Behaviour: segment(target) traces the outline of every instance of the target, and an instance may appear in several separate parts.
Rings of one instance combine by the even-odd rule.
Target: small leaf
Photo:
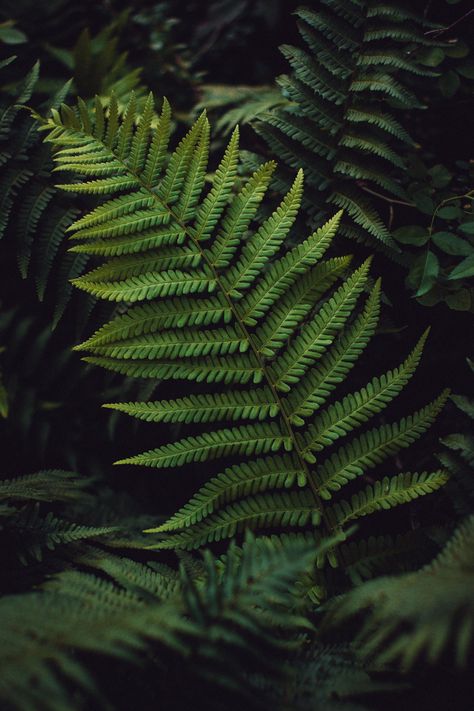
[[[434,187],[438,188],[442,188],[447,186],[451,182],[452,178],[452,173],[443,165],[439,164],[434,166],[428,171],[431,177],[432,181]]]
[[[444,74],[440,77],[438,82],[440,90],[444,97],[449,98],[455,95],[458,90],[460,86],[460,79],[458,74],[455,71],[451,70]]]
[[[472,303],[471,291],[468,289],[460,289],[453,293],[446,296],[445,301],[448,306],[453,310],[460,311],[467,311],[471,310],[473,301]]]
[[[468,55],[470,50],[468,45],[462,40],[458,40],[450,46],[444,48],[445,55],[452,58],[462,58]]]
[[[5,44],[10,45],[21,44],[27,42],[27,36],[21,31],[13,27],[13,21],[8,21],[0,24],[0,42],[4,42]]]
[[[429,240],[429,234],[426,228],[416,225],[411,225],[399,228],[393,232],[393,236],[399,243],[416,246],[422,246]]]
[[[423,213],[431,216],[435,209],[435,204],[433,200],[429,194],[428,189],[423,189],[413,194],[413,199],[417,208]]]
[[[422,274],[420,284],[415,296],[421,296],[427,293],[431,289],[439,274],[439,263],[438,259],[434,253],[428,250],[425,255]]]
[[[448,255],[468,256],[474,252],[474,248],[464,239],[449,232],[439,232],[432,235],[432,240],[437,247]]]
[[[418,59],[419,63],[425,66],[434,67],[438,66],[445,58],[445,53],[442,48],[436,47],[426,48],[419,54]]]
[[[453,269],[448,278],[449,280],[460,279],[474,276],[474,254],[465,259]]]
[[[439,209],[437,213],[437,217],[441,217],[441,218],[450,220],[451,219],[456,219],[461,217],[462,213],[461,209],[459,207],[451,206],[447,206]]]
[[[474,79],[474,62],[467,62],[457,67],[457,72],[462,76],[468,79]]]
[[[474,221],[470,221],[472,222],[467,222],[460,225],[459,226],[459,230],[465,233],[466,234],[474,234]]]

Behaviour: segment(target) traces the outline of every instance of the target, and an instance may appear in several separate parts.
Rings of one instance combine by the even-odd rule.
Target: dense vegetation
[[[474,282],[473,145],[467,123],[473,108],[472,8],[463,0],[420,1],[316,0],[310,3],[227,0],[139,3],[6,0],[0,9],[0,424],[3,457],[0,481],[0,707],[12,711],[156,708],[183,709],[204,701],[208,707],[345,711],[393,709],[471,709],[474,689],[474,441],[473,338]]]

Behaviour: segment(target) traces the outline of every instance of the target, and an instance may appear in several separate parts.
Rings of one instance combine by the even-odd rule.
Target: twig
[[[458,24],[460,22],[473,13],[474,13],[474,7],[468,11],[462,16],[456,20],[450,25],[444,28],[431,30],[424,32],[425,36],[428,35],[438,35],[448,31]]]
[[[431,236],[433,229],[434,223],[439,209],[444,205],[449,202],[457,200],[464,198],[474,198],[474,190],[471,190],[466,193],[448,198],[440,202],[436,207],[432,216],[432,217],[429,229],[429,235]]]
[[[390,232],[392,231],[392,227],[394,219],[394,209],[392,204],[390,204],[389,207],[389,217],[388,228]]]
[[[389,197],[371,189],[357,181],[357,185],[364,191],[392,204],[397,204],[411,207],[415,207],[414,203],[409,202],[396,199]]]

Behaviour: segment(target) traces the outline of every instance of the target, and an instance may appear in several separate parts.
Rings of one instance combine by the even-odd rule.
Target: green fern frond
[[[414,12],[406,12],[395,2],[379,6],[367,0],[340,2],[322,0],[317,8],[301,8],[296,11],[297,23],[304,49],[286,45],[280,48],[291,68],[291,75],[278,79],[283,95],[292,101],[288,106],[276,107],[259,117],[254,127],[272,151],[292,170],[299,164],[305,171],[309,191],[303,205],[316,223],[325,221],[333,206],[345,210],[341,233],[358,241],[379,243],[393,250],[397,249],[379,212],[379,204],[369,192],[382,190],[403,200],[406,196],[401,184],[404,168],[401,147],[412,140],[395,115],[405,109],[424,108],[412,90],[413,77],[425,81],[438,75],[418,62],[414,48],[437,44],[425,36],[424,29],[429,24]],[[279,189],[288,185],[288,171],[280,169],[276,183]]]
[[[126,113],[111,130],[108,116],[89,125],[58,113],[44,124],[56,160],[85,180],[78,187],[96,195],[111,187],[104,203],[77,222],[71,238],[81,241],[81,252],[97,254],[97,244],[117,245],[119,240],[134,238],[134,256],[104,250],[105,263],[76,281],[76,285],[107,300],[120,301],[124,310],[77,348],[88,351],[87,361],[130,376],[214,384],[173,400],[115,403],[108,406],[148,422],[188,423],[194,426],[177,440],[119,461],[158,468],[182,467],[195,462],[233,459],[174,516],[158,529],[158,548],[194,548],[233,536],[245,529],[310,529],[321,537],[334,529],[335,505],[344,506],[336,494],[345,484],[416,440],[433,421],[448,394],[399,423],[370,429],[332,453],[326,449],[380,413],[408,382],[419,361],[426,333],[404,364],[323,409],[328,396],[342,383],[373,335],[378,319],[380,283],[375,284],[361,311],[357,305],[367,285],[370,259],[348,275],[349,258],[322,259],[339,225],[340,213],[296,246],[285,248],[302,199],[303,174],[300,170],[280,204],[260,224],[257,212],[268,186],[274,165],[265,163],[237,191],[238,132],[234,131],[211,185],[206,191],[208,124],[204,113],[182,139],[150,186],[143,172],[157,143],[163,116],[157,121],[136,117],[132,123]],[[389,486],[397,490],[382,503],[378,492],[355,491],[354,508],[361,516],[363,501],[372,500],[372,510],[406,501],[441,484],[444,474],[413,475],[409,482],[390,478]],[[134,149],[139,131],[141,142],[146,131],[148,148],[141,152],[141,164],[137,164]],[[150,247],[150,240],[163,234],[180,236]],[[169,269],[169,260],[191,258],[178,269]],[[117,173],[125,181],[122,195],[116,196]],[[329,510],[323,500],[335,497]],[[75,162],[76,150],[86,162]],[[201,425],[216,422],[217,428]]]
[[[421,410],[403,419],[399,422],[389,424],[367,431],[349,443],[346,447],[342,447],[323,463],[317,467],[316,473],[318,490],[324,499],[332,498],[331,491],[337,491],[349,481],[362,475],[366,470],[371,468],[413,443],[432,423],[446,402],[450,391],[444,391],[437,399]]]
[[[400,367],[383,375],[379,378],[375,377],[363,388],[355,393],[351,393],[329,407],[308,430],[305,436],[307,447],[313,451],[319,451],[332,444],[340,437],[351,431],[385,408],[401,391],[409,381],[415,370],[420,360],[423,346],[426,340],[428,331],[422,337],[414,350]]]
[[[338,548],[338,553],[343,567],[352,581],[357,584],[381,574],[387,574],[396,572],[404,572],[408,561],[412,564],[420,553],[426,547],[426,543],[419,531],[410,531],[404,534],[375,536],[356,541],[350,540],[342,543]]]
[[[67,280],[82,272],[85,266],[84,257],[80,262],[65,255],[62,243],[65,231],[75,218],[77,211],[56,188],[50,176],[52,164],[49,152],[39,139],[35,122],[23,108],[33,97],[39,78],[39,66],[37,62],[27,75],[13,99],[4,90],[0,104],[0,238],[6,242],[7,256],[15,255],[20,276],[24,279],[31,274],[36,283],[38,296],[41,301],[54,292],[55,311],[54,324],[58,322],[70,300],[72,291]],[[71,86],[69,81],[49,102],[54,106],[63,101]]]
[[[25,564],[30,556],[38,561],[42,561],[44,548],[52,551],[61,545],[66,545],[90,539],[95,539],[118,532],[116,526],[90,526],[77,523],[56,517],[53,513],[49,512],[44,516],[41,514],[39,505],[18,510],[7,522],[9,530],[14,532],[19,538],[18,556]]]
[[[434,665],[444,659],[442,668],[446,667],[449,651],[449,665],[465,667],[472,652],[474,639],[474,605],[472,592],[474,571],[473,550],[474,521],[471,516],[459,527],[441,553],[428,565],[417,572],[395,577],[383,577],[360,586],[345,596],[330,614],[328,621],[337,624],[356,614],[365,613],[365,620],[357,640],[362,654],[375,660],[380,664],[395,664],[406,670],[411,668],[422,659]]]

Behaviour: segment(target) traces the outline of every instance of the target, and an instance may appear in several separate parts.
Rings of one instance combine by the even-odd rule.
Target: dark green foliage
[[[383,577],[367,583],[350,592],[335,608],[330,621],[335,624],[362,612],[368,613],[358,639],[362,654],[376,659],[380,665],[395,663],[406,669],[413,667],[420,659],[433,663],[440,662],[466,667],[472,657],[474,638],[474,518],[470,517],[462,524],[442,551],[433,562],[417,572],[398,577]]]
[[[218,116],[215,126],[215,131],[225,135],[230,134],[237,124],[241,126],[248,124],[261,114],[277,106],[285,105],[289,102],[276,87],[264,85],[258,86],[210,84],[202,84],[200,88],[200,100],[195,109],[197,113],[203,110],[207,110],[211,118]]]
[[[114,525],[94,525],[82,520],[81,509],[91,507],[93,500],[91,490],[92,480],[69,472],[57,470],[49,470],[10,479],[0,479],[0,553],[4,575],[3,584],[7,590],[9,585],[15,586],[21,578],[18,571],[19,562],[23,565],[45,562],[49,564],[57,564],[58,557],[64,556],[69,562],[73,561],[78,553],[78,544],[85,542],[92,544],[107,537],[119,537],[119,527]],[[39,573],[37,565],[35,575]]]
[[[179,581],[171,570],[162,565],[157,573],[147,566],[112,557],[108,568],[109,580],[76,571],[63,572],[36,592],[4,597],[0,602],[2,677],[0,683],[0,698],[15,709],[86,709],[92,697],[100,708],[108,707],[96,684],[93,671],[101,655],[147,666],[153,648],[154,663],[159,665],[158,689],[176,704],[191,702],[192,694],[206,683],[207,703],[216,708],[223,692],[230,703],[244,702],[252,708],[265,708],[264,697],[256,682],[261,678],[280,682],[291,677],[291,669],[286,662],[288,650],[300,646],[302,639],[296,634],[311,627],[299,610],[293,582],[314,560],[315,551],[298,544],[282,547],[254,541],[249,537],[242,550],[230,546],[224,566],[219,567],[208,552],[204,553],[202,577],[194,580],[182,565]],[[178,670],[181,680],[179,688],[166,689]],[[71,706],[70,686],[79,689]]]
[[[472,178],[472,167],[467,161],[456,161],[456,173],[440,163],[428,169],[419,156],[410,155],[407,176],[409,180],[407,191],[414,208],[419,210],[417,217],[418,223],[397,228],[393,233],[394,238],[403,250],[408,272],[405,283],[423,305],[431,306],[443,302],[451,309],[462,311],[472,311],[474,303],[472,281],[474,274],[474,234]]]
[[[279,80],[283,93],[293,103],[286,108],[276,110],[264,118],[256,128],[266,141],[272,153],[280,156],[290,169],[279,173],[279,186],[284,187],[296,166],[304,168],[309,187],[305,204],[317,223],[323,222],[334,209],[344,209],[346,217],[341,226],[342,234],[363,241],[372,238],[394,248],[385,219],[381,217],[372,198],[374,193],[384,193],[389,201],[407,200],[400,180],[404,166],[402,151],[412,141],[399,118],[401,111],[419,109],[423,106],[410,87],[409,77],[413,75],[426,78],[435,76],[433,71],[419,64],[413,50],[420,46],[434,44],[423,36],[423,18],[393,2],[386,4],[362,0],[322,0],[317,8],[303,8],[297,11],[299,31],[305,43],[305,49],[286,45],[281,48],[293,71]]]
[[[44,300],[47,291],[52,291],[51,300],[54,304],[53,327],[59,321],[71,297],[72,291],[69,279],[81,275],[88,259],[82,255],[66,255],[62,245],[64,233],[77,215],[77,210],[55,187],[50,175],[52,166],[50,155],[39,138],[35,124],[23,106],[31,100],[39,74],[39,66],[35,65],[16,96],[10,97],[6,91],[2,91],[0,129],[0,237],[5,242],[2,246],[2,278],[10,280],[13,264],[4,256],[16,250],[18,268],[23,279],[31,274],[34,279],[39,300]],[[60,104],[69,90],[66,84],[49,105]]]
[[[474,417],[474,401],[472,397],[465,395],[453,395],[451,398],[454,403],[465,416],[463,424],[463,431],[458,433],[452,433],[440,440],[444,446],[442,451],[437,454],[438,458],[442,464],[451,475],[451,480],[448,488],[458,515],[465,516],[474,513],[474,432],[472,424]],[[468,359],[467,363],[469,368],[474,372],[474,363]]]
[[[0,310],[0,364],[2,376],[2,416],[0,420],[0,437],[11,445],[3,455],[3,469],[11,473],[48,466],[63,467],[93,473],[101,472],[104,461],[109,461],[106,452],[121,429],[116,430],[118,416],[106,417],[98,410],[104,401],[128,390],[131,396],[151,392],[149,383],[120,379],[109,373],[99,373],[81,365],[71,349],[71,336],[65,337],[62,328],[52,333],[50,323],[38,314],[27,313],[32,304],[26,300],[22,307]],[[88,442],[88,447],[81,446],[85,437]]]
[[[72,74],[72,90],[87,101],[98,95],[103,103],[108,103],[111,93],[115,93],[121,110],[130,98],[130,94],[133,90],[139,100],[145,96],[145,90],[140,81],[141,68],[130,69],[127,65],[127,52],[119,52],[119,38],[121,30],[127,25],[128,13],[125,12],[95,36],[91,36],[91,31],[87,28],[80,33],[71,51],[64,50],[58,47],[49,46],[48,50],[52,56],[63,64],[66,72]]]

